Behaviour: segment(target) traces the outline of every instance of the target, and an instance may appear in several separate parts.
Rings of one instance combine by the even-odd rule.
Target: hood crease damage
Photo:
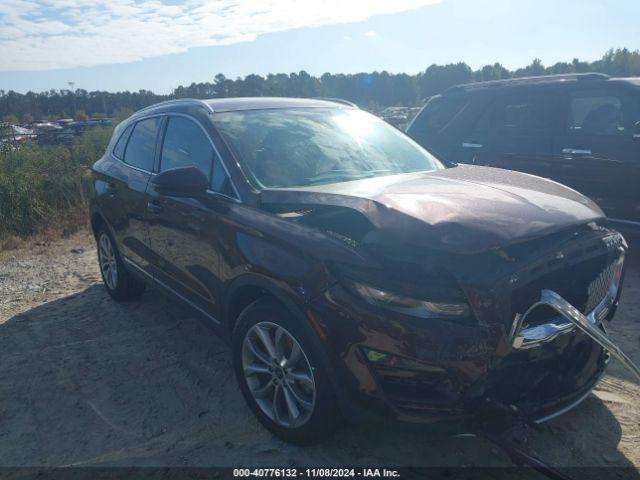
[[[549,180],[500,169],[460,166],[443,170],[386,176],[319,186],[283,189],[268,189],[261,192],[261,204],[263,208],[280,213],[284,217],[335,233],[354,244],[364,240],[367,233],[375,229],[383,236],[405,243],[458,254],[473,254],[518,243],[603,218],[603,213],[593,202],[575,191]]]

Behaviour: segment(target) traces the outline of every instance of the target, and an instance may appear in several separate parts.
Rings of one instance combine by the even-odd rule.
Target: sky
[[[0,0],[0,90],[33,91],[68,88],[71,81],[76,89],[117,91],[146,89],[165,94],[180,85],[212,80],[219,72],[230,78],[254,74],[306,71],[311,74],[380,71],[416,73],[434,63],[441,64],[464,61],[474,68],[498,62],[509,68],[523,67],[538,57],[546,65],[575,58],[592,61],[601,57],[610,48],[640,49],[640,0],[180,0]]]

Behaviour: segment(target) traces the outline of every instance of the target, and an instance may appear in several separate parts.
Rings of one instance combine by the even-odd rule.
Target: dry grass
[[[89,199],[91,194],[91,179],[90,166],[102,155],[111,136],[111,128],[95,128],[81,135],[71,146],[50,146],[26,145],[17,149],[0,153],[0,250],[16,249],[22,242],[37,239],[45,241],[67,235],[87,225],[87,215]]]
[[[50,217],[47,223],[40,228],[27,235],[19,235],[6,233],[0,237],[0,252],[13,250],[31,245],[47,245],[61,238],[66,238],[75,233],[82,230],[89,229],[88,206],[86,204],[73,207],[63,212],[57,212]]]

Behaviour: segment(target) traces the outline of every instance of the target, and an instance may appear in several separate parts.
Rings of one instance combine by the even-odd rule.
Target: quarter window
[[[148,171],[153,169],[156,138],[161,117],[154,117],[148,119],[142,120],[136,123],[126,148],[124,156],[124,162],[135,167]]]
[[[212,180],[211,181],[211,189],[216,192],[221,193],[227,196],[236,198],[235,192],[231,184],[231,182],[220,160],[217,156],[214,160]]]
[[[133,125],[129,125],[124,131],[119,138],[114,148],[113,152],[116,157],[123,160],[127,141],[133,128]]]

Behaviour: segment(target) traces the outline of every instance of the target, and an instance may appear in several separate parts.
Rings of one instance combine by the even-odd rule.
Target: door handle
[[[575,148],[563,148],[562,151],[563,154],[576,155],[591,155],[592,153],[593,152],[589,149]]]
[[[463,148],[482,148],[483,146],[482,144],[476,143],[470,142],[472,143],[466,142],[465,142],[461,144]]]
[[[149,201],[147,204],[147,209],[149,213],[158,215],[162,210],[162,206],[156,201]]]

